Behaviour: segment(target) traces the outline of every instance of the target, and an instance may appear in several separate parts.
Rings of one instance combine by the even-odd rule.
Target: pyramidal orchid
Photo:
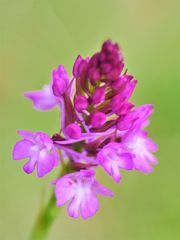
[[[21,130],[17,133],[23,138],[15,144],[13,151],[13,160],[29,159],[23,168],[26,173],[31,174],[36,168],[38,177],[43,177],[57,167],[63,168],[63,174],[57,179],[53,181],[57,208],[67,204],[69,217],[77,218],[81,216],[86,219],[94,215],[99,208],[98,195],[107,196],[113,196],[112,192],[98,182],[95,175],[96,169],[101,168],[118,184],[121,180],[123,175],[123,171],[139,171],[147,174],[153,170],[153,165],[157,163],[157,159],[152,153],[157,151],[157,146],[148,136],[144,129],[148,125],[150,116],[153,112],[153,106],[148,104],[137,107],[132,103],[130,99],[136,87],[137,81],[127,70],[124,66],[124,58],[121,50],[118,45],[109,40],[104,42],[100,51],[96,53],[91,57],[83,58],[79,55],[75,61],[72,71],[72,78],[69,77],[64,66],[60,65],[52,71],[50,83],[37,91],[26,92],[24,96],[31,101],[35,109],[42,111],[48,111],[58,106],[60,112],[60,121],[59,132],[55,133],[50,136],[44,133],[40,132],[33,133],[29,131]]]

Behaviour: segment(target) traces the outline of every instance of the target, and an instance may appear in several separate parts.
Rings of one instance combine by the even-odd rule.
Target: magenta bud
[[[101,66],[101,71],[104,75],[105,74],[109,73],[112,69],[112,68],[111,64],[107,63],[103,63]]]
[[[111,52],[120,50],[119,49],[118,44],[114,44],[111,40],[108,40],[104,42],[102,47],[102,51],[107,52]]]
[[[82,96],[75,96],[74,100],[74,104],[75,108],[78,112],[82,112],[83,110],[87,109],[88,105],[88,101],[87,101],[86,97]]]
[[[97,113],[93,113],[91,116],[91,124],[93,128],[97,128],[103,126],[105,124],[106,120],[106,115],[104,113],[100,112],[95,112]]]
[[[52,75],[52,79],[53,81],[52,86],[53,94],[57,97],[59,97],[63,95],[67,89],[69,81],[67,73],[65,69],[62,65],[59,65],[57,69],[53,70]]]
[[[133,118],[124,116],[124,117],[118,119],[117,124],[117,129],[121,131],[127,130],[132,126],[133,122]]]
[[[97,81],[100,80],[100,74],[98,70],[99,69],[94,68],[90,68],[88,72],[88,75],[90,79],[92,84],[93,84]]]
[[[118,90],[121,86],[122,88],[123,84],[127,82],[126,76],[121,76],[123,77],[120,77],[113,82],[112,83],[111,85],[113,89]]]
[[[73,76],[76,78],[81,77],[81,75],[85,72],[86,72],[88,61],[88,59],[84,59],[79,55],[75,61],[73,68]]]
[[[83,60],[81,56],[79,54],[77,58],[75,61],[73,68],[73,76],[75,77],[79,77],[79,67],[81,63]]]
[[[61,97],[59,96],[63,95],[66,90],[66,86],[65,82],[61,79],[59,79],[55,78],[54,80],[53,78],[53,83],[52,87],[53,93],[56,97]]]
[[[69,124],[66,128],[65,131],[69,138],[75,139],[79,139],[81,136],[81,132],[82,132],[80,127],[76,124],[74,123]]]
[[[94,104],[98,104],[102,103],[105,99],[105,88],[103,87],[97,87],[95,90],[95,91],[92,97],[92,103]]]

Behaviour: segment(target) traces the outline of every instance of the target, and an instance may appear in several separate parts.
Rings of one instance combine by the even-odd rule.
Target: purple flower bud
[[[102,74],[106,74],[110,72],[112,69],[112,67],[110,63],[103,63],[100,68],[102,73]]]
[[[116,95],[112,98],[110,103],[111,105],[112,110],[115,114],[120,115],[125,114],[128,110],[132,108],[133,104],[127,102],[126,99],[123,98],[121,94],[118,94]]]
[[[105,41],[102,47],[102,50],[101,51],[107,54],[109,59],[113,60],[113,59],[117,62],[121,62],[123,61],[123,57],[122,53],[119,48],[118,44],[115,43],[115,45],[111,40],[107,40],[106,43]]]
[[[90,68],[88,72],[88,75],[90,79],[92,84],[94,85],[96,81],[100,80],[100,74],[98,70],[99,69],[94,68]]]
[[[112,88],[116,90],[120,89],[120,86],[121,88],[123,84],[127,82],[127,78],[125,77],[128,75],[124,75],[120,77],[116,80],[117,81],[112,82],[111,87],[112,85]]]
[[[69,138],[75,139],[79,139],[81,136],[81,132],[82,132],[80,127],[76,124],[74,123],[69,124],[66,128],[65,131]]]
[[[103,45],[101,51],[93,55],[89,62],[88,67],[88,75],[90,79],[92,84],[94,85],[97,80],[105,79],[109,81],[113,81],[117,79],[121,73],[124,66],[123,61],[123,57],[118,45],[113,43],[110,41],[106,41]]]
[[[103,52],[101,52],[99,56],[99,60],[102,64],[106,59],[106,54]]]
[[[87,101],[86,97],[82,96],[75,96],[74,103],[75,108],[78,112],[82,112],[83,110],[87,109],[88,105],[88,101]]]
[[[80,64],[82,61],[83,60],[81,56],[79,54],[77,58],[75,61],[73,68],[73,75],[74,77],[78,77],[79,75],[79,69],[78,69]]]
[[[111,87],[112,85],[112,88],[118,92],[121,96],[127,99],[130,98],[134,90],[137,83],[137,80],[134,80],[133,76],[125,74],[123,76],[119,77],[116,81],[112,82]]]
[[[100,53],[95,53],[91,58],[89,62],[89,66],[92,67],[96,67],[98,65],[100,56]]]
[[[118,44],[113,44],[111,40],[108,40],[104,42],[102,46],[102,51],[105,52],[110,53],[114,51],[119,51],[119,47]]]
[[[95,90],[95,91],[92,97],[92,103],[94,104],[98,104],[102,103],[105,99],[105,88],[103,87],[97,87]]]
[[[62,96],[64,94],[68,87],[69,81],[67,73],[64,67],[65,66],[60,65],[59,64],[58,69],[53,70],[52,75],[53,80],[52,89],[55,96],[58,97]]]
[[[87,65],[89,60],[88,58],[84,60],[80,55],[79,55],[75,61],[73,68],[73,76],[76,78],[81,77],[84,72],[85,74],[85,72],[87,69]]]
[[[106,115],[102,112],[95,112],[97,113],[93,113],[91,116],[91,124],[93,128],[98,128],[104,125],[106,121]]]

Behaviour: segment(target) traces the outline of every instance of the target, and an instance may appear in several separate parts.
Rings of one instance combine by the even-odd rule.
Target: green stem
[[[32,234],[30,238],[30,240],[45,240],[47,236],[48,232],[49,229],[59,212],[60,208],[59,210],[56,206],[56,201],[55,197],[54,192],[53,193],[48,203],[48,204],[44,210],[43,208],[43,210],[39,216],[33,230]]]

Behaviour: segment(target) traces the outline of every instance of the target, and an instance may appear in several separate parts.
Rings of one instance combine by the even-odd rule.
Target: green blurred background
[[[149,129],[151,138],[157,142],[160,149],[157,155],[159,159],[159,164],[153,173],[147,176],[136,172],[123,173],[124,177],[121,184],[116,184],[101,171],[98,172],[99,180],[114,191],[116,196],[112,199],[101,198],[101,208],[95,217],[87,221],[79,220],[73,220],[68,217],[64,208],[50,231],[49,240],[82,240],[161,240],[178,239],[178,226],[180,229],[179,210],[180,199],[179,194],[180,181],[179,174],[179,114],[178,103],[179,81],[178,47],[180,39],[178,24],[179,6],[178,1],[154,0],[88,0],[0,0],[0,188],[0,240],[27,240],[34,221],[38,214],[42,199],[47,199],[52,187],[49,182],[57,176],[57,170],[42,179],[37,179],[35,175],[25,175],[21,168],[24,162],[16,162],[11,160],[11,153],[13,145],[19,138],[16,133],[17,129],[41,130],[51,134],[58,131],[59,123],[59,114],[57,110],[46,113],[35,112],[29,101],[22,98],[22,92],[29,90],[40,89],[43,84],[48,83],[52,69],[61,63],[65,65],[70,75],[73,62],[80,52],[84,57],[90,55],[99,49],[102,42],[108,38],[118,42],[123,48],[127,66],[129,70],[139,81],[133,99],[137,104],[152,103],[156,106]]]

